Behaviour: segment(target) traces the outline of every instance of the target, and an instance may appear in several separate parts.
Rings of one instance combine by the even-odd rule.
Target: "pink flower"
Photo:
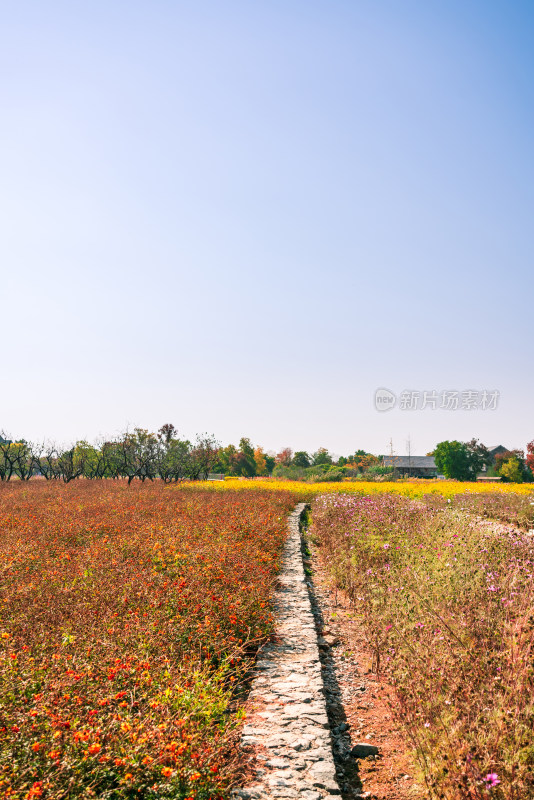
[[[493,787],[497,786],[500,782],[498,775],[494,772],[492,772],[487,774],[484,780],[487,784],[489,787]]]

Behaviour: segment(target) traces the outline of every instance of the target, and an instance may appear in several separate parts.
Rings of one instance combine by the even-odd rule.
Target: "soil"
[[[311,577],[309,584],[320,640],[321,658],[329,718],[333,735],[336,770],[343,800],[366,798],[370,800],[410,800],[427,799],[428,795],[418,771],[410,744],[399,723],[393,717],[390,706],[393,691],[384,675],[377,675],[371,671],[372,655],[362,628],[346,595],[334,586],[322,557],[321,550],[306,538],[305,565]],[[350,755],[350,749],[357,743],[376,745],[379,750],[379,755],[356,759]],[[344,723],[349,725],[348,731],[343,731]]]

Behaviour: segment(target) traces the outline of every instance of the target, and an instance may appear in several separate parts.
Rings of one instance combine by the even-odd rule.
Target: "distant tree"
[[[534,439],[528,443],[526,449],[527,449],[526,464],[532,473],[534,473]]]
[[[261,447],[258,446],[254,451],[254,458],[256,466],[256,475],[263,476],[267,474],[267,467],[266,458]]]
[[[0,435],[0,480],[5,481],[9,481],[13,475],[24,481],[28,481],[38,468],[36,457],[34,453],[32,445],[22,439],[18,441],[13,441],[4,434]]]
[[[522,482],[526,480],[530,480],[531,472],[527,463],[526,463],[524,451],[520,449],[516,449],[497,454],[495,458],[495,471],[505,480],[513,482]],[[515,479],[519,470],[520,480]]]
[[[336,463],[337,463],[337,466],[341,467],[346,465],[348,463],[348,459],[342,456],[341,456]]]
[[[218,449],[218,460],[217,465],[213,468],[221,472],[227,475],[237,475],[237,458],[238,452],[236,447],[230,444],[226,447]]]
[[[468,450],[470,474],[472,479],[476,479],[476,476],[482,471],[484,466],[490,466],[492,463],[492,458],[487,447],[481,443],[475,438],[464,444]]]
[[[113,441],[105,441],[101,448],[104,461],[104,476],[115,479],[120,478],[123,474],[121,471],[122,458],[121,445],[119,440]]]
[[[11,458],[12,456],[14,467],[14,472],[21,481],[28,481],[34,473],[36,466],[32,445],[24,440],[12,443]]]
[[[170,440],[165,441],[159,452],[158,469],[159,477],[166,483],[177,483],[182,481],[189,476],[191,444],[188,440],[181,440],[177,438],[171,438]]]
[[[311,464],[310,458],[307,452],[303,451],[297,451],[294,455],[292,461],[292,465],[297,467],[306,468],[310,466]]]
[[[339,459],[338,464],[340,466],[346,466],[350,470],[354,470],[358,472],[365,472],[370,468],[380,464],[380,458],[362,449],[360,449],[346,459],[344,465]]]
[[[213,469],[218,459],[219,444],[212,435],[204,434],[197,436],[196,441],[189,453],[189,457],[187,461],[187,469],[188,477],[192,480],[207,479],[209,474]]]
[[[133,432],[127,432],[117,441],[120,474],[128,479],[129,485],[135,477],[143,482],[147,479],[152,481],[157,475],[158,451],[158,439],[156,435],[145,429],[135,428]]]
[[[265,457],[267,473],[270,475],[272,474],[276,464],[276,460],[274,455],[270,453],[265,453],[264,456]]]
[[[356,464],[360,472],[365,472],[371,468],[379,465],[380,461],[378,457],[374,455],[369,453],[364,454],[356,456]]]
[[[74,446],[58,453],[56,460],[56,469],[64,483],[68,483],[84,474],[86,463],[87,454],[85,449]]]
[[[433,455],[439,472],[443,474],[448,478],[465,481],[474,481],[485,465],[489,466],[493,461],[487,447],[474,438],[468,442],[446,441],[439,443],[430,455]]]
[[[35,472],[43,476],[46,480],[50,480],[56,478],[55,464],[57,457],[57,449],[55,445],[43,442],[43,443],[34,446]]]
[[[158,438],[163,442],[167,444],[173,439],[177,438],[177,430],[173,424],[165,423],[158,431]]]
[[[512,456],[503,463],[500,468],[500,475],[509,482],[518,483],[523,483],[523,471],[522,466],[519,460],[516,456]]]
[[[101,478],[105,475],[105,459],[101,448],[90,444],[87,441],[83,440],[76,443],[73,456],[76,467],[77,477],[81,475],[90,479]]]
[[[328,465],[332,465],[332,458],[327,449],[321,446],[312,456],[312,466]]]
[[[289,448],[285,448],[275,456],[275,460],[276,464],[283,466],[290,466],[292,461],[293,451]]]
[[[241,437],[239,444],[239,449],[236,458],[236,474],[245,477],[253,477],[256,473],[256,463],[254,453],[254,449],[249,439],[245,437]]]
[[[462,481],[471,479],[470,457],[467,445],[458,441],[454,440],[440,442],[436,447],[434,451],[434,458],[438,471],[448,478]]]

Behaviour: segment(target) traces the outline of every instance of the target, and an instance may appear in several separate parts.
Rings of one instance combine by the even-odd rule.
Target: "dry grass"
[[[337,583],[349,593],[356,613],[361,616],[374,657],[375,669],[386,671],[395,688],[395,711],[410,736],[431,795],[448,800],[494,798],[502,800],[523,800],[534,797],[534,748],[531,737],[534,724],[534,548],[532,538],[509,525],[480,523],[470,515],[456,509],[430,509],[426,503],[391,496],[359,497],[332,495],[318,498],[312,509],[313,535],[323,549]]]

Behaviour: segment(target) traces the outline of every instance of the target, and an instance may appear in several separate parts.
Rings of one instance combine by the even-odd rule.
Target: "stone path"
[[[256,663],[250,698],[254,709],[243,729],[241,746],[253,754],[258,765],[254,782],[248,786],[234,791],[234,797],[249,800],[264,798],[301,798],[313,800],[340,794],[336,778],[315,624],[310,602],[302,558],[299,524],[305,504],[298,505],[289,518],[289,533],[284,552],[279,584],[274,600],[275,638],[261,649]]]

